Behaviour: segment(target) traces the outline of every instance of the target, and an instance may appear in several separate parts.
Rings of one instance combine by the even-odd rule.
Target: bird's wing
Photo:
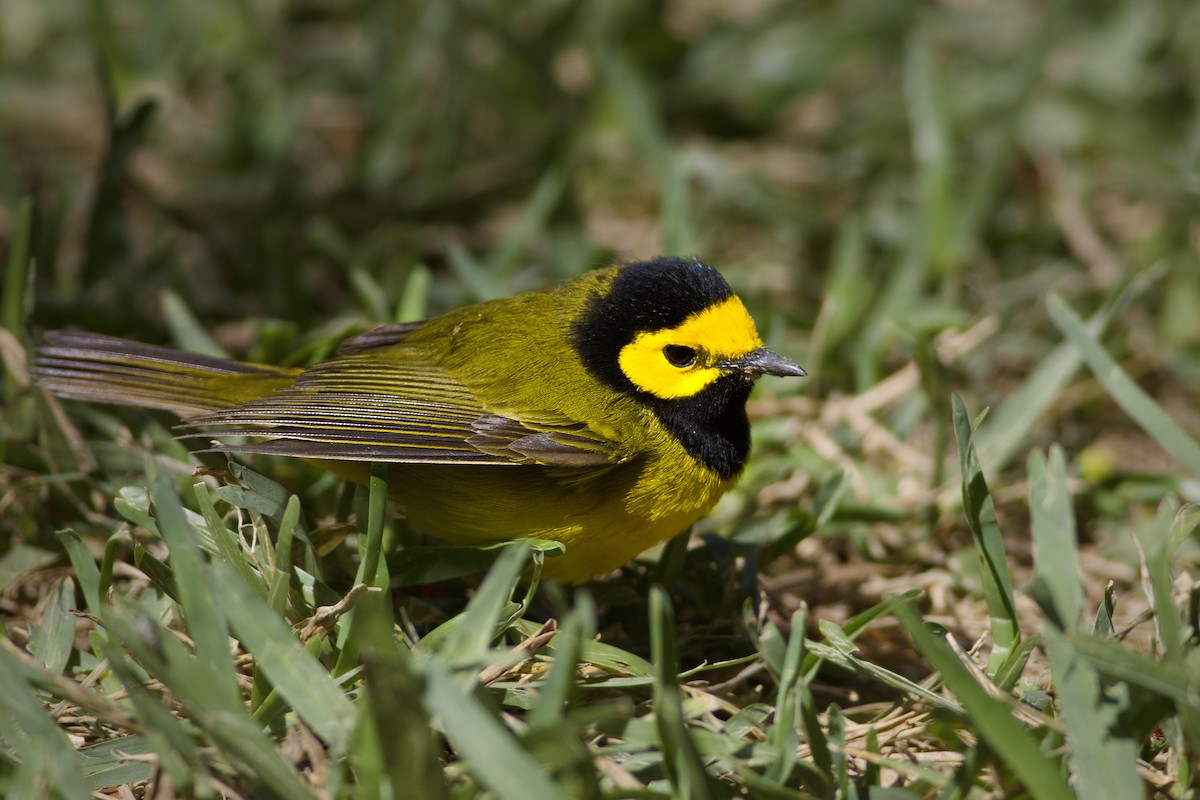
[[[293,385],[235,407],[190,418],[180,426],[183,438],[212,437],[223,441],[213,449],[232,452],[281,454],[306,458],[401,463],[474,464],[536,464],[567,467],[602,466],[624,459],[617,444],[584,423],[547,411],[495,413],[465,385],[451,376],[419,350],[399,342],[386,350],[352,351],[301,372]],[[222,440],[244,436],[263,439],[233,444]]]

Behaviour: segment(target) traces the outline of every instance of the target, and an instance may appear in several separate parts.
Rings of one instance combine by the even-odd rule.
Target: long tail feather
[[[184,415],[233,407],[291,384],[300,370],[257,365],[88,333],[57,331],[46,334],[44,344],[37,348],[33,368],[34,379],[43,387],[54,394],[71,399],[165,409]]]

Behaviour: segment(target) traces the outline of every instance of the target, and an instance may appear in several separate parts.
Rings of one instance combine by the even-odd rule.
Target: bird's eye
[[[663,349],[663,353],[668,362],[674,366],[680,368],[688,367],[695,363],[697,356],[696,350],[690,347],[678,345],[666,345]]]

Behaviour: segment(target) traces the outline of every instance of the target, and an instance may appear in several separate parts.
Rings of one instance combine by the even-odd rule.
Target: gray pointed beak
[[[740,372],[752,375],[766,375],[803,377],[807,375],[806,371],[792,360],[765,348],[759,348],[742,357],[721,363],[719,367],[726,370]]]

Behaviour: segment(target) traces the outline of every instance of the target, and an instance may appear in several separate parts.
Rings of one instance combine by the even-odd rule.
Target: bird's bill
[[[754,375],[795,376],[802,377],[807,375],[806,371],[791,359],[778,354],[766,348],[758,348],[739,358],[726,361],[719,366],[723,369]]]

